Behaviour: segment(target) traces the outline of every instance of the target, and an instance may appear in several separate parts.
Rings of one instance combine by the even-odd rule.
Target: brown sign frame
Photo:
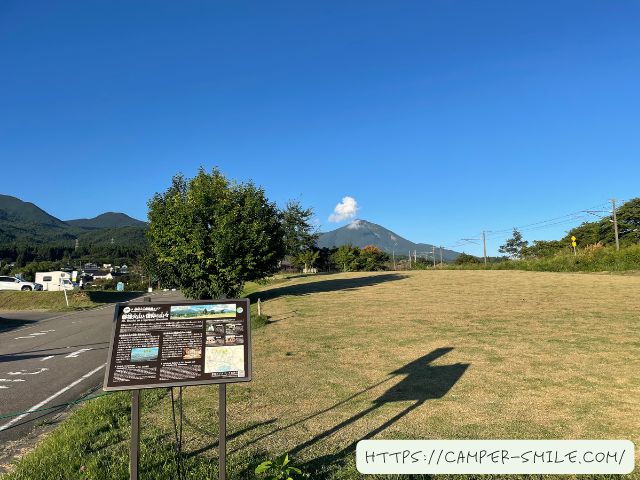
[[[113,324],[103,386],[103,391],[112,391],[133,390],[153,388],[203,385],[249,382],[252,378],[251,320],[249,299],[216,299],[204,301],[157,302],[116,303],[114,311]],[[151,382],[143,381],[133,380],[123,385],[120,381],[114,386],[113,375],[116,365],[117,346],[119,342],[120,327],[122,323],[121,313],[127,306],[132,309],[150,307],[168,307],[179,306],[226,304],[235,303],[237,307],[242,306],[245,314],[244,321],[243,343],[245,364],[245,375],[241,377],[227,377],[223,376],[209,378],[177,379]],[[206,350],[206,329],[203,333],[202,360],[204,369]],[[205,329],[208,321],[205,317],[202,321]],[[158,370],[161,362],[159,351]],[[166,321],[171,321],[170,315]]]

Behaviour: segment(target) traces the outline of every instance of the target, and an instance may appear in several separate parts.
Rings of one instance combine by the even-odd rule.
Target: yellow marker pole
[[[576,248],[577,244],[576,242],[576,238],[577,237],[573,236],[571,238],[571,243],[573,248],[574,254],[574,256],[577,256]]]

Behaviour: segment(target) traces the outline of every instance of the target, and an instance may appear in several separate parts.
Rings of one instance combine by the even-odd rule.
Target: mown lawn
[[[313,479],[361,479],[355,468],[353,448],[361,438],[488,439],[630,439],[640,446],[640,326],[640,277],[513,271],[440,271],[396,273],[319,275],[296,278],[252,294],[253,299],[261,297],[270,322],[253,332],[253,382],[228,386],[229,478],[254,478],[253,469],[260,461],[287,452]],[[9,479],[89,478],[94,479],[127,478],[128,446],[128,393],[119,393],[88,402],[19,463]],[[185,449],[187,478],[217,478],[217,387],[185,388]],[[176,479],[170,398],[163,389],[144,393],[141,478]]]

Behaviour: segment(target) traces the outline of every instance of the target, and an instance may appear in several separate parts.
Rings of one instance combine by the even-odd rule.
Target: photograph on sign
[[[115,311],[114,324],[104,385],[104,390],[122,390],[168,386],[178,386],[249,381],[251,370],[249,300],[226,300],[195,302],[184,302],[173,304],[117,304]]]

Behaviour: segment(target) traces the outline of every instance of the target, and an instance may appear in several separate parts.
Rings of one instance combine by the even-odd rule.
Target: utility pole
[[[434,269],[436,267],[435,250],[435,246],[432,245],[432,251],[433,261],[433,265]]]
[[[441,245],[440,247],[440,265],[444,264],[443,263],[443,250]]]
[[[414,264],[418,263],[417,262],[417,252],[414,248]]]
[[[412,260],[411,261],[412,254],[411,256],[411,252],[409,249],[409,258],[408,256],[409,264],[409,268],[411,268],[411,262]]]
[[[393,266],[395,272],[396,269],[395,254],[395,250],[392,250]]]
[[[482,232],[483,244],[483,249],[484,261],[485,265],[487,264],[487,260],[486,245],[486,235],[485,231]]]
[[[615,234],[616,250],[619,251],[619,239],[618,228],[616,212],[615,198],[613,198],[612,200],[611,198],[614,229]]]

